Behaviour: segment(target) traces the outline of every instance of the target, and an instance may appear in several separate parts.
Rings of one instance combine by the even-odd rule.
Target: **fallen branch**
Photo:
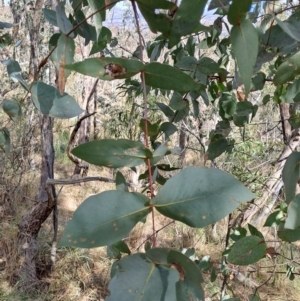
[[[274,173],[272,174],[267,182],[264,186],[266,187],[266,191],[264,192],[263,196],[255,201],[255,207],[253,207],[245,213],[244,220],[244,225],[250,223],[253,219],[256,214],[263,208],[268,201],[271,195],[275,194],[278,187],[279,182],[281,181],[282,171],[285,164],[286,160],[295,149],[299,146],[300,142],[300,129],[295,129],[292,134],[288,144],[284,148],[281,154],[278,159],[276,164]],[[259,226],[264,223],[264,219],[260,218],[258,227]]]

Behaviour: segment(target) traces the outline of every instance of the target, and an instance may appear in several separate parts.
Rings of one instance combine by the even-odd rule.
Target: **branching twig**
[[[70,160],[77,166],[80,167],[84,167],[86,164],[84,166],[80,163],[79,159],[72,154],[71,153],[72,148],[74,143],[75,138],[77,133],[80,128],[82,121],[87,118],[97,113],[95,112],[93,112],[93,113],[85,115],[78,120],[70,136],[70,137],[67,149],[67,155]]]
[[[144,71],[141,71],[141,78],[143,90],[144,112],[143,116],[146,121],[144,126],[145,138],[145,145],[148,149],[149,148],[148,133],[148,125],[147,120],[148,114],[147,97],[146,90],[145,75]],[[142,42],[143,38],[142,37],[138,19],[138,14],[136,4],[134,0],[131,0],[132,5],[136,24],[139,40],[140,52],[139,50],[140,56],[140,60],[143,64],[143,55]],[[147,158],[147,165],[149,181],[149,185],[151,198],[154,198],[153,180],[152,175],[151,167],[150,158]],[[156,247],[156,237],[154,212],[154,208],[152,205],[151,209],[152,217],[153,245],[153,247]]]

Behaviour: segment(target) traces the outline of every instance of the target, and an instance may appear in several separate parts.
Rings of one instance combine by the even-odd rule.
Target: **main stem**
[[[144,108],[143,117],[145,121],[144,123],[145,139],[145,145],[148,149],[149,148],[149,144],[148,123],[147,124],[148,117],[147,96],[146,92],[145,75],[144,71],[141,71],[141,79],[142,83],[143,93]],[[143,52],[142,39],[138,18],[138,16],[136,4],[134,0],[131,0],[132,5],[134,14],[139,41],[140,52],[139,50],[140,61],[143,63],[144,62],[143,57]],[[147,158],[147,165],[149,181],[150,194],[151,198],[151,200],[154,196],[153,180],[152,176],[150,158]],[[152,230],[153,232],[152,237],[152,241],[153,247],[156,247],[156,236],[155,223],[154,208],[155,207],[151,206],[152,222]]]

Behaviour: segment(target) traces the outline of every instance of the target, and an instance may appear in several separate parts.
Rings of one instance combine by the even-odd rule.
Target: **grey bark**
[[[19,230],[17,239],[19,256],[19,268],[18,272],[19,280],[19,288],[24,291],[29,291],[35,288],[38,283],[36,264],[37,244],[36,239],[43,223],[49,216],[55,207],[55,203],[56,195],[54,186],[50,191],[51,196],[50,199],[45,189],[47,179],[54,177],[53,167],[54,163],[53,130],[53,118],[46,116],[41,116],[41,125],[42,159],[40,185],[36,201],[32,208],[26,212],[18,226]],[[34,15],[32,18],[32,23],[28,22],[31,41],[30,54],[30,71],[33,77],[38,67],[38,38],[42,12],[43,0],[37,0],[35,4],[35,10]]]

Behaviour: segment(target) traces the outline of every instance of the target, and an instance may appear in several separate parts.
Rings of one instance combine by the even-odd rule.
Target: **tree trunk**
[[[19,269],[17,273],[19,277],[19,288],[24,291],[29,291],[35,288],[38,283],[35,260],[37,252],[37,246],[36,239],[40,229],[45,220],[48,218],[55,206],[56,195],[54,186],[50,192],[51,196],[50,200],[45,189],[46,187],[46,182],[48,178],[53,178],[54,153],[53,140],[53,118],[46,116],[40,116],[41,126],[42,152],[42,161],[40,183],[37,199],[33,207],[24,214],[21,221],[18,226],[19,230],[17,238],[19,259]],[[30,73],[34,76],[38,66],[38,39],[43,1],[37,0],[36,2],[34,14],[28,22],[31,41],[30,54]]]

